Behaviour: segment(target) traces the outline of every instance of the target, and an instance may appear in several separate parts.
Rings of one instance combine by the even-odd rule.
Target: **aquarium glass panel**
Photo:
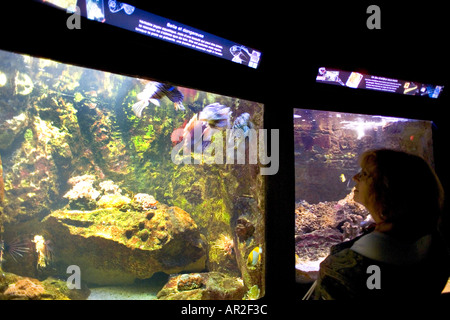
[[[296,276],[297,282],[306,283],[314,281],[317,277],[320,263],[328,254],[331,246],[359,235],[364,227],[371,222],[368,212],[364,207],[353,201],[354,182],[352,178],[360,169],[357,158],[367,149],[386,148],[408,152],[421,156],[433,166],[432,122],[419,120],[381,116],[301,109],[294,109],[295,173],[295,242]]]
[[[0,267],[3,273],[2,287],[8,287],[1,297],[7,299],[239,299],[256,299],[264,295],[265,253],[264,225],[265,221],[265,180],[258,161],[250,161],[249,150],[263,127],[263,104],[148,79],[140,79],[8,52],[0,51]]]

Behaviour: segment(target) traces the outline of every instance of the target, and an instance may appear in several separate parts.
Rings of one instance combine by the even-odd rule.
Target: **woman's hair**
[[[444,192],[441,184],[433,169],[425,160],[418,156],[403,152],[385,149],[377,149],[364,152],[360,158],[360,164],[368,173],[370,180],[368,180],[373,208],[386,222],[392,222],[395,228],[421,235],[435,231],[443,208],[444,198]]]

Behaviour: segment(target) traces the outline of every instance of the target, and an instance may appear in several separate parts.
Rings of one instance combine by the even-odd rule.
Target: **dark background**
[[[320,315],[342,315],[352,310],[353,316],[364,317],[373,307],[370,301],[354,304],[320,304],[308,302],[302,304],[294,273],[294,197],[293,108],[309,108],[404,117],[431,120],[435,122],[435,157],[436,169],[448,193],[450,179],[447,155],[449,134],[447,113],[449,109],[448,98],[450,90],[448,60],[448,13],[443,4],[428,2],[351,2],[336,1],[329,3],[321,1],[306,2],[280,1],[217,2],[125,1],[139,8],[253,48],[262,52],[261,63],[257,70],[199,52],[111,26],[81,18],[81,30],[70,30],[66,27],[67,13],[35,2],[14,0],[0,3],[0,49],[48,58],[63,62],[132,76],[147,77],[184,86],[265,103],[265,128],[280,129],[280,169],[276,175],[268,177],[267,198],[267,243],[266,296],[255,304],[268,304],[269,317],[303,317],[304,312]],[[316,72],[320,66],[325,66],[386,77],[446,86],[439,99],[353,89],[315,83]],[[127,308],[147,315],[161,312],[166,316],[180,316],[181,308],[188,305],[187,301],[172,304],[151,301],[143,303],[127,303]],[[367,7],[375,3],[381,7],[381,30],[370,30],[366,27]],[[227,302],[190,302],[196,306],[214,306],[226,309]],[[107,309],[109,314],[121,309],[120,305],[109,303],[98,307],[99,313]],[[419,308],[417,304],[408,304],[409,311]]]

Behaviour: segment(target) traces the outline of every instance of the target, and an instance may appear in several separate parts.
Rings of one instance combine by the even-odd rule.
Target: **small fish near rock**
[[[229,121],[231,114],[230,108],[220,104],[221,103],[214,103],[207,106],[200,112],[192,117],[188,123],[184,126],[182,140],[184,144],[185,152],[186,153],[194,147],[195,152],[199,152],[205,150],[211,143],[212,136],[215,134],[213,129],[220,130],[226,130],[231,126]],[[180,139],[181,132],[179,132],[176,137],[172,137],[172,141],[179,141],[175,138]]]
[[[247,262],[247,266],[253,268],[255,268],[260,261],[261,261],[262,249],[261,247],[257,246],[252,250],[248,256]]]

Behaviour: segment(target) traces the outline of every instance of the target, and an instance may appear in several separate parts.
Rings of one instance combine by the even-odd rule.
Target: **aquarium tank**
[[[361,114],[303,109],[294,110],[295,194],[295,254],[296,282],[301,283],[310,283],[317,279],[320,264],[328,255],[331,246],[343,241],[352,239],[361,234],[362,230],[372,222],[369,212],[361,205],[353,201],[353,192],[354,182],[352,178],[359,170],[358,157],[366,150],[380,148],[400,150],[421,156],[432,166],[434,166],[433,153],[432,122],[430,121]]]
[[[95,70],[16,53],[0,51],[0,275],[0,299],[147,299],[174,300],[197,299],[258,299],[265,294],[265,178],[260,173],[260,163],[240,161],[239,155],[248,156],[249,134],[263,128],[263,104],[180,86],[151,79],[142,79]]]

